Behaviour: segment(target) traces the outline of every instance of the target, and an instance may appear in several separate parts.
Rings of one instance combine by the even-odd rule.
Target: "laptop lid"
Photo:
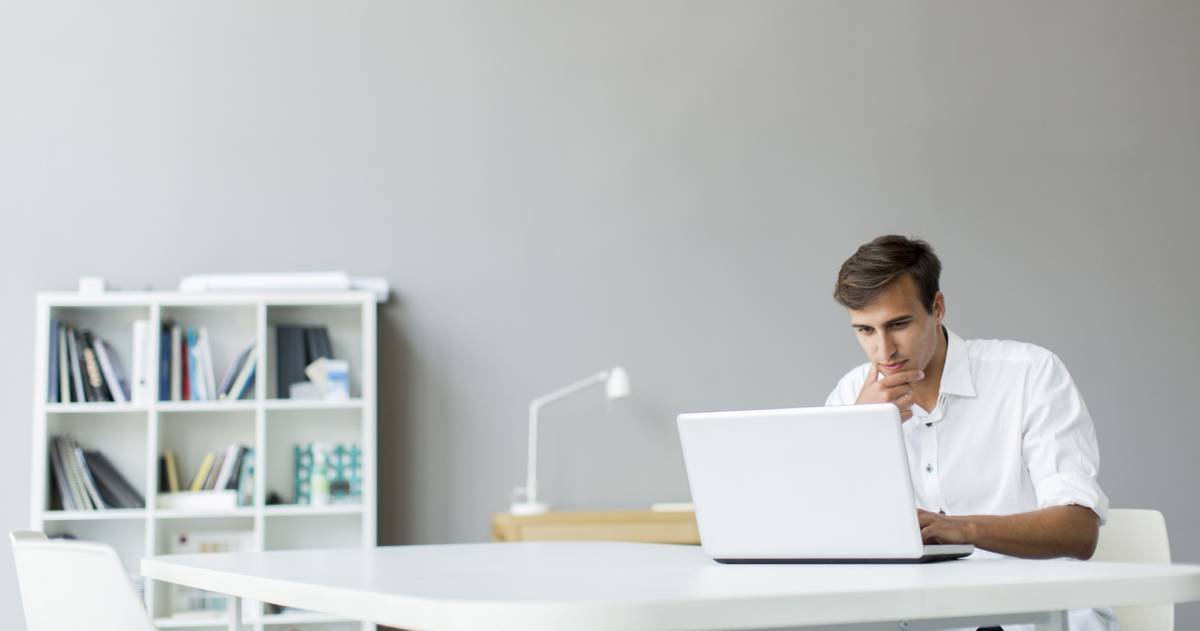
[[[898,409],[892,404],[682,414],[677,418],[685,464],[703,548],[714,559],[869,559],[920,558],[923,552]]]

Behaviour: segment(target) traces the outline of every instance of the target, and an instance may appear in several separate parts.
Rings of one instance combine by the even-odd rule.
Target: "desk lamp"
[[[529,408],[528,458],[527,481],[524,489],[525,501],[513,501],[509,511],[515,515],[533,515],[547,512],[550,506],[537,500],[537,481],[536,477],[537,461],[538,416],[541,407],[601,383],[605,384],[605,395],[609,401],[629,396],[631,388],[628,374],[624,368],[617,366],[596,374],[531,401]]]

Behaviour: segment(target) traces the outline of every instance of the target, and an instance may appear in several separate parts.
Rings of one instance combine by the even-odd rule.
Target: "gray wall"
[[[381,541],[388,544],[484,540],[490,512],[503,508],[524,473],[525,407],[530,398],[616,362],[629,367],[637,396],[606,409],[597,393],[546,410],[544,471],[548,499],[563,507],[637,506],[688,496],[672,416],[682,410],[818,403],[861,354],[829,293],[836,268],[857,244],[886,231],[931,239],[944,260],[949,324],[964,336],[1014,338],[1049,346],[1069,365],[1095,417],[1103,453],[1102,481],[1115,506],[1160,508],[1167,514],[1177,560],[1200,562],[1194,391],[1200,332],[1196,324],[1200,172],[1200,4],[1109,2],[752,2],[428,3],[311,1],[186,3],[78,0],[5,4],[0,10],[0,264],[8,361],[0,363],[0,402],[6,441],[0,464],[0,530],[27,524],[33,297],[38,290],[71,289],[80,274],[97,274],[122,287],[169,289],[187,272],[341,269],[388,276],[398,294],[380,318]],[[0,627],[19,626],[18,599],[7,546],[0,546]],[[1181,607],[1181,629],[1200,625],[1200,608]]]

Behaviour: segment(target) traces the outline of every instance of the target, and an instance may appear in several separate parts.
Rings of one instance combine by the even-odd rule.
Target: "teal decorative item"
[[[362,450],[357,444],[325,443],[315,442],[294,446],[293,502],[297,504],[354,503],[361,501],[362,483]],[[314,476],[319,473],[316,477],[323,479],[319,493],[314,493]]]

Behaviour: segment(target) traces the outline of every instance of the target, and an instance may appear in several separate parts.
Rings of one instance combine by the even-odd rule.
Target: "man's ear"
[[[935,296],[933,304],[933,314],[936,318],[938,324],[941,324],[945,316],[945,302],[944,295],[940,290]]]

